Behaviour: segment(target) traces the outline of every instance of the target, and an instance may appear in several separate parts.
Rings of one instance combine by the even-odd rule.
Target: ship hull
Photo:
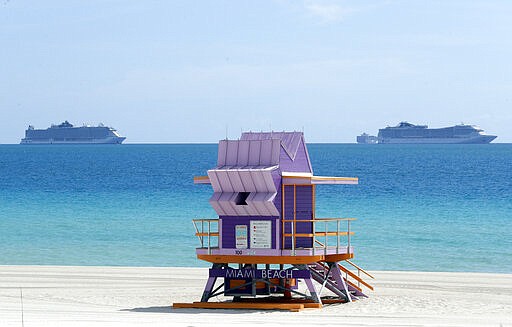
[[[41,145],[46,144],[46,145],[51,144],[121,144],[127,137],[108,137],[106,138],[75,140],[67,140],[45,139],[29,139],[25,138],[21,140],[20,144],[26,144],[24,145],[32,144],[36,145],[41,144]]]
[[[379,139],[379,144],[487,144],[493,141],[497,137],[493,135],[481,135],[476,137],[460,138],[413,138],[415,137],[407,138],[387,138]]]

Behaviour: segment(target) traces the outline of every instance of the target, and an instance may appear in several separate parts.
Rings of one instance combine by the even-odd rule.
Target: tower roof
[[[240,140],[265,140],[276,139],[280,140],[281,144],[288,155],[292,160],[294,160],[298,151],[301,140],[303,140],[303,132],[292,132],[244,132],[241,136]]]

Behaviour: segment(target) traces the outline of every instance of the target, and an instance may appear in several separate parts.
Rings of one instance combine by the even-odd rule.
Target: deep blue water
[[[197,218],[216,217],[208,202],[212,191],[210,185],[193,185],[193,175],[204,175],[207,169],[215,166],[217,146],[213,144],[202,145],[38,146],[0,145],[0,264],[171,266],[207,266],[195,258],[194,249],[198,244],[191,220]],[[308,147],[315,175],[359,176],[359,185],[317,186],[317,217],[357,217],[351,228],[356,234],[351,240],[356,252],[355,262],[371,270],[477,271],[512,273],[512,144],[468,145],[389,145],[312,144]]]

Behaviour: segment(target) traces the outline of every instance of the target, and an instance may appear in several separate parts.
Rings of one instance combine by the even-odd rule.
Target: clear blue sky
[[[18,143],[28,124],[41,128],[66,120],[76,124],[101,122],[115,127],[132,142],[214,142],[226,136],[237,138],[242,130],[305,130],[308,142],[354,142],[356,135],[362,132],[376,133],[378,129],[404,120],[439,127],[460,123],[477,124],[488,132],[499,136],[495,142],[512,142],[512,1],[239,1],[107,1],[83,0],[42,1],[0,0],[0,143]]]

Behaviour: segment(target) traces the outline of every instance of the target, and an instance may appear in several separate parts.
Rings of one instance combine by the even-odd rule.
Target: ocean
[[[193,185],[193,175],[206,175],[206,170],[215,166],[217,154],[217,144],[188,144],[126,145],[62,145],[58,146],[0,145],[0,265],[188,266],[207,267],[208,263],[197,260],[194,250],[199,245],[191,220],[195,218],[216,218],[215,213],[207,202],[212,192],[210,185]],[[317,190],[317,217],[357,217],[351,227],[355,234],[351,240],[355,250],[354,262],[369,270],[464,271],[512,273],[512,144],[466,145],[393,145],[309,144],[308,148],[315,175],[359,177],[359,185],[318,185]]]

